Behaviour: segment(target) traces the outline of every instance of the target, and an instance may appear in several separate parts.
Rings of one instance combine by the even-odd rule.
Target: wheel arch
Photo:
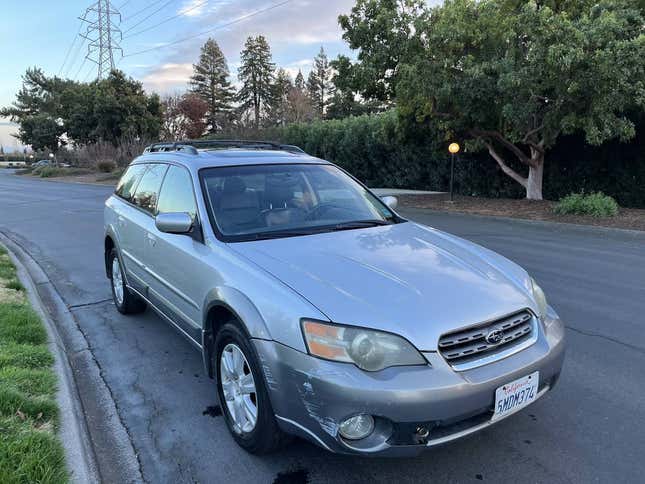
[[[116,248],[116,245],[111,234],[106,234],[104,242],[104,260],[106,275],[106,277],[111,278],[111,271],[109,265],[109,256],[112,249]]]
[[[249,339],[255,338],[268,340],[272,339],[264,320],[257,308],[249,299],[236,289],[229,287],[220,287],[210,292],[204,307],[202,334],[202,353],[204,367],[209,377],[213,378],[214,374],[211,363],[213,346],[217,333],[221,327],[232,319],[237,321],[240,328]]]

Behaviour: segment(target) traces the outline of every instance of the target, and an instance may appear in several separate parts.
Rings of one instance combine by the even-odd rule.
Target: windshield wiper
[[[364,228],[379,226],[391,225],[393,223],[387,220],[373,219],[368,220],[362,220],[346,222],[340,223],[336,225],[331,229],[335,231],[344,230],[348,230]]]
[[[306,230],[290,230],[267,232],[263,232],[247,235],[249,236],[244,236],[245,240],[255,240],[274,239],[279,238],[300,236],[311,235],[319,232],[318,230],[312,229]]]

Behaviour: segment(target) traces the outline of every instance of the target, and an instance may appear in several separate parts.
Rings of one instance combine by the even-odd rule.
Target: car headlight
[[[309,353],[314,356],[335,361],[351,363],[366,371],[377,371],[392,366],[415,365],[424,365],[428,363],[417,349],[403,338],[389,333],[361,328],[322,323],[317,321],[304,320],[302,324],[303,332]]]
[[[533,278],[531,278],[531,284],[533,297],[535,300],[538,307],[539,315],[540,318],[543,319],[546,317],[548,308],[547,303],[546,297],[543,291]]]

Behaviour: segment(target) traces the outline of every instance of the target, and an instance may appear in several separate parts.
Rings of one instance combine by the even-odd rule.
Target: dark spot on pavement
[[[196,378],[199,378],[199,375],[198,374],[194,374],[195,379]]]
[[[537,421],[537,419],[535,415],[533,414],[529,414],[529,416],[533,421]]]
[[[277,474],[276,478],[274,479],[273,484],[305,484],[309,483],[308,471],[300,468],[293,471],[282,472]]]
[[[179,370],[178,374],[179,372],[179,374],[183,374],[183,370]]]
[[[475,477],[478,480],[483,480],[483,475],[481,474],[476,474]]]
[[[528,440],[524,440],[524,443],[529,444],[533,443],[531,442],[533,441],[526,439]]]
[[[222,414],[221,408],[218,406],[209,406],[203,411],[203,415],[207,415],[211,417],[215,417],[223,415]]]

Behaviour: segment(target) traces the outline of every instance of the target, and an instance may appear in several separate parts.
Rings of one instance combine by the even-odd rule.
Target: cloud
[[[192,74],[193,67],[192,63],[166,63],[144,76],[142,80],[145,89],[149,91],[153,91],[165,94],[175,91],[185,89]]]
[[[190,1],[184,2],[183,6],[179,9],[178,14],[185,17],[198,17],[202,15],[208,6],[208,0],[188,0]]]
[[[190,28],[164,39],[169,42],[206,31],[210,32],[194,39],[159,50],[162,65],[145,70],[143,74],[145,86],[163,92],[181,87],[176,77],[167,75],[177,69],[169,69],[167,65],[187,65],[198,60],[200,48],[209,36],[218,42],[229,63],[233,83],[239,63],[239,54],[248,36],[264,35],[270,44],[275,62],[295,76],[300,67],[306,77],[313,58],[318,52],[321,45],[325,47],[331,59],[341,52],[347,53],[348,48],[342,39],[342,32],[337,22],[338,15],[350,12],[355,0],[296,0],[250,17],[228,26],[224,25],[244,16],[279,3],[278,0],[238,0],[219,2],[211,1],[201,15],[191,16]],[[187,0],[181,8],[185,9],[200,3],[198,0]],[[186,79],[191,75],[184,71]]]

